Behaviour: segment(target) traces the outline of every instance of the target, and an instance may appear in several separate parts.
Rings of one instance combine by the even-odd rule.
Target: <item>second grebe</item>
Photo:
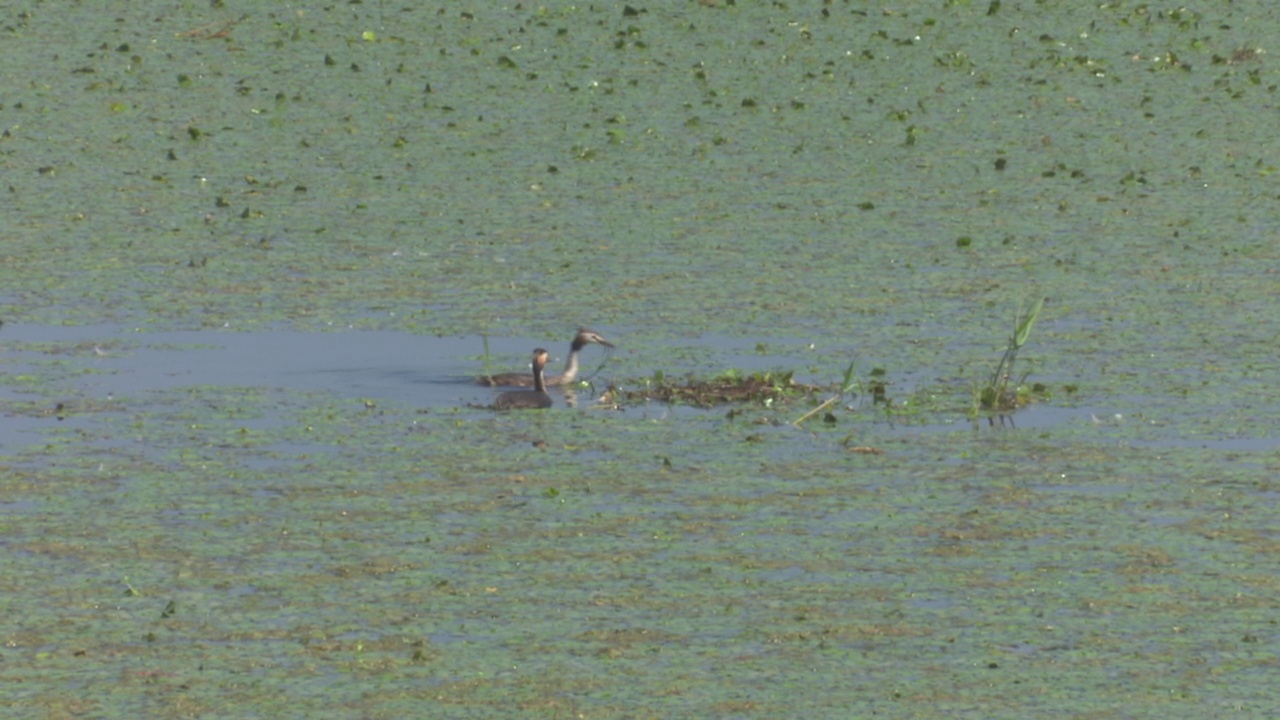
[[[532,378],[533,390],[503,392],[494,402],[495,409],[505,410],[512,409],[543,409],[551,407],[553,403],[552,399],[545,389],[543,374],[544,368],[548,358],[548,351],[538,348],[533,351],[532,365],[533,369]]]
[[[544,383],[548,386],[561,386],[573,383],[579,371],[579,353],[587,344],[595,343],[611,349],[616,347],[594,331],[582,327],[573,339],[563,374],[545,376]],[[490,376],[482,376],[476,380],[481,384],[495,386],[531,387],[534,379],[527,373],[503,373]]]

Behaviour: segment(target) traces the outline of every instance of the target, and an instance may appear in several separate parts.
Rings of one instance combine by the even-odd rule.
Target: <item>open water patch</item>
[[[144,329],[112,325],[61,327],[6,324],[1,344],[8,385],[1,388],[9,408],[0,418],[0,433],[12,443],[38,442],[46,431],[73,432],[84,428],[86,415],[123,409],[125,397],[134,405],[165,401],[161,395],[193,389],[258,388],[282,399],[299,392],[357,401],[351,412],[385,406],[425,413],[455,412],[473,418],[503,389],[477,385],[474,378],[489,372],[520,371],[532,346],[552,348],[554,363],[563,363],[568,343],[522,337],[433,336],[385,330],[336,330],[328,333],[285,330],[238,332],[219,330],[149,332]],[[626,419],[677,423],[693,418],[733,417],[734,408],[749,410],[745,420],[758,428],[745,437],[760,441],[786,431],[808,406],[780,408],[751,402],[701,408],[650,401],[598,406],[599,393],[614,383],[633,384],[660,372],[667,378],[726,370],[751,373],[804,365],[808,382],[823,383],[838,373],[830,355],[805,338],[773,338],[760,342],[725,336],[680,338],[667,345],[651,341],[630,349],[623,338],[610,334],[620,347],[615,354],[589,345],[582,359],[585,388],[550,388],[557,407],[610,412]],[[1105,405],[1035,403],[1003,417],[971,419],[957,407],[953,416],[935,410],[917,416],[894,405],[879,408],[869,397],[857,396],[835,408],[841,428],[873,426],[890,435],[904,436],[977,430],[999,432],[1068,432],[1121,443],[1159,447],[1184,446],[1236,451],[1270,451],[1280,443],[1274,436],[1242,437],[1238,429],[1216,432],[1211,424],[1166,420],[1178,407],[1167,400],[1124,397]],[[947,387],[927,389],[922,375],[900,377],[892,402],[907,408],[916,394],[946,392]],[[244,418],[244,429],[269,429],[279,418]],[[821,425],[815,418],[806,427]]]

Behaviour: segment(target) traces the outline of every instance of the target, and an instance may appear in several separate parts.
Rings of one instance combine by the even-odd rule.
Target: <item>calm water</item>
[[[371,3],[263,8],[136,2],[65,8],[19,2],[2,27],[11,86],[0,102],[5,189],[0,338],[0,524],[9,625],[1,668],[12,716],[535,717],[806,717],[1263,716],[1277,705],[1272,687],[1277,386],[1274,108],[1278,81],[1265,40],[1280,33],[1280,14],[1262,2],[1195,8],[957,2],[884,9],[844,4],[523,5],[496,9]],[[569,331],[592,325],[620,344],[597,377],[632,384],[654,375],[784,368],[811,382],[834,383],[853,359],[861,379],[882,368],[894,402],[888,411],[855,398],[831,423],[789,424],[804,408],[749,407],[739,416],[662,407],[500,415],[476,409],[492,392],[464,381],[483,370],[484,335],[498,370],[519,370],[535,344],[562,356]],[[997,362],[1020,306],[1050,298],[1019,363],[1049,396],[1005,427],[970,429],[971,389]]]

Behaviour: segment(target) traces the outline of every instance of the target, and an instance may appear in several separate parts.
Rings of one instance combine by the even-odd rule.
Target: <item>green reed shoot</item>
[[[854,391],[859,382],[854,377],[857,358],[853,358],[844,372],[841,384],[835,394],[793,422],[798,428],[802,423],[822,411],[839,402],[848,394]]]
[[[1017,406],[1016,390],[1026,376],[1014,382],[1014,368],[1019,350],[1025,345],[1043,307],[1045,299],[1041,298],[1034,302],[1024,314],[1020,313],[1015,314],[1014,323],[1014,331],[1008,342],[1005,352],[986,386],[982,388],[978,394],[979,405],[983,410],[1004,409],[1011,409]],[[1010,393],[1011,383],[1015,391]]]

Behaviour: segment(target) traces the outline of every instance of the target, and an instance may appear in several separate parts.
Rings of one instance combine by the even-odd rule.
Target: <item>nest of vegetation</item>
[[[789,371],[767,371],[748,374],[730,372],[716,377],[699,379],[691,375],[681,379],[670,379],[659,373],[642,381],[639,388],[617,390],[618,396],[626,402],[654,400],[670,403],[680,403],[702,407],[745,402],[775,402],[809,398],[829,390],[820,386],[796,382]]]

